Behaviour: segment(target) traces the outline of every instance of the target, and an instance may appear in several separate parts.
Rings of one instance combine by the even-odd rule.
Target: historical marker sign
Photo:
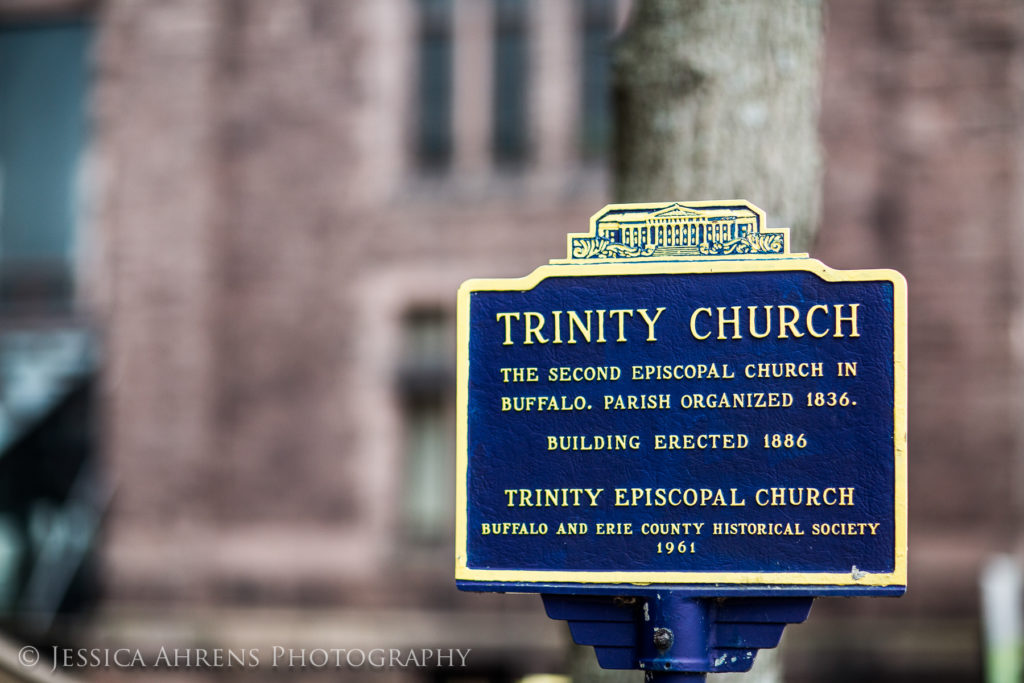
[[[463,589],[549,591],[559,587],[581,593],[630,584],[674,585],[708,595],[753,591],[866,594],[903,592],[906,582],[906,286],[901,274],[888,270],[838,271],[787,249],[787,231],[764,229],[764,213],[746,201],[607,206],[592,218],[590,233],[569,235],[568,256],[519,279],[468,280],[459,291],[457,520],[456,577]]]

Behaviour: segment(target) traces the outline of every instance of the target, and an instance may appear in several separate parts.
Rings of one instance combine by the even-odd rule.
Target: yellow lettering
[[[718,317],[718,327],[719,333],[717,339],[721,340],[728,339],[725,335],[725,325],[730,323],[733,327],[733,332],[732,339],[742,339],[739,330],[739,316],[740,306],[732,306],[733,318],[727,318],[722,314],[726,309],[723,307],[717,307]]]
[[[505,327],[505,340],[502,345],[512,345],[513,343],[511,337],[511,319],[519,320],[520,314],[516,312],[504,312],[496,314],[496,320],[500,322],[504,319]]]
[[[826,316],[828,313],[828,307],[824,305],[820,304],[813,306],[809,309],[806,320],[808,332],[815,338],[822,338],[828,334],[827,330],[819,333],[814,326],[813,321],[813,317],[816,311],[819,310],[824,311]]]
[[[842,332],[842,325],[844,321],[850,323],[851,329],[850,337],[853,338],[859,337],[857,322],[857,312],[860,304],[849,304],[851,311],[850,316],[843,316],[842,311],[844,304],[835,304],[836,326],[834,336],[838,338],[844,336]]]
[[[804,336],[803,333],[796,329],[796,323],[799,319],[800,312],[797,307],[790,305],[783,305],[779,307],[779,324],[780,322],[779,338],[788,338],[787,329],[792,333],[793,337],[798,338]],[[787,318],[786,312],[791,313],[791,317]]]
[[[542,314],[535,312],[524,312],[524,318],[525,329],[524,334],[524,345],[534,344],[530,337],[536,337],[540,344],[544,344],[549,341],[540,333],[544,325],[544,318]],[[536,321],[533,323],[530,321]]]
[[[648,334],[647,341],[652,342],[656,341],[654,333],[654,326],[660,316],[665,309],[665,307],[660,307],[656,309],[656,313],[653,318],[650,318],[645,308],[636,310],[638,311],[648,325]]]
[[[690,330],[693,337],[699,340],[704,340],[711,336],[711,332],[702,335],[697,332],[696,325],[697,315],[703,312],[710,318],[712,314],[711,308],[698,308],[692,313],[690,320]]]

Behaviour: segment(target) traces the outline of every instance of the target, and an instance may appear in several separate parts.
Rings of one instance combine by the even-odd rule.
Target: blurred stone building
[[[1,331],[43,341],[64,332],[51,405],[93,366],[92,410],[97,417],[91,523],[80,530],[92,546],[96,608],[72,630],[78,643],[123,646],[472,647],[467,670],[436,672],[436,677],[511,677],[563,668],[565,626],[545,619],[537,596],[459,595],[452,584],[454,295],[459,282],[473,276],[519,276],[564,251],[565,238],[607,201],[610,36],[627,18],[624,0],[160,0],[6,0],[0,7],[0,130],[41,130],[24,151],[25,133],[0,138],[4,203],[0,215]],[[1017,260],[1020,254],[1021,18],[1013,0],[838,0],[829,4],[821,131],[827,158],[823,224],[813,255],[838,268],[895,267],[907,274],[911,299],[910,441],[911,523],[910,590],[902,600],[818,600],[809,624],[788,629],[786,664],[791,680],[976,680],[981,676],[977,574],[991,553],[1016,550],[1020,533],[1020,395]],[[5,556],[29,577],[44,534],[19,536],[15,514]],[[39,417],[9,421],[12,438]],[[39,119],[53,109],[70,115],[62,124]],[[26,194],[14,184],[21,174],[39,194]],[[99,671],[99,679],[147,673]]]

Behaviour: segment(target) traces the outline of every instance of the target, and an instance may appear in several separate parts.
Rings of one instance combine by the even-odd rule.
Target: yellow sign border
[[[531,583],[687,584],[846,586],[905,586],[907,582],[908,485],[907,462],[907,282],[901,273],[889,269],[835,270],[812,258],[787,258],[744,260],[638,262],[593,262],[582,265],[544,265],[522,278],[487,278],[466,280],[459,288],[457,303],[457,387],[455,576],[456,580]],[[588,571],[475,569],[467,566],[468,518],[468,440],[469,314],[470,294],[483,291],[528,291],[547,278],[622,275],[782,272],[801,271],[813,273],[828,282],[888,281],[893,285],[894,393],[894,506],[895,526],[894,571],[890,573],[869,573],[853,570],[848,573],[798,572],[683,572],[661,571]]]

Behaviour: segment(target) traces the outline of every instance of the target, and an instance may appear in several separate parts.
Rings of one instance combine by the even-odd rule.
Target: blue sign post
[[[836,271],[787,247],[788,231],[765,229],[763,212],[746,201],[607,206],[592,218],[589,232],[568,235],[568,255],[522,279],[468,280],[459,291],[458,427],[456,581],[463,590],[541,592],[550,617],[569,620],[576,641],[595,646],[602,667],[644,669],[668,680],[702,680],[706,672],[747,670],[758,648],[775,646],[785,624],[803,620],[817,595],[900,595],[906,587],[906,283],[891,270]]]

